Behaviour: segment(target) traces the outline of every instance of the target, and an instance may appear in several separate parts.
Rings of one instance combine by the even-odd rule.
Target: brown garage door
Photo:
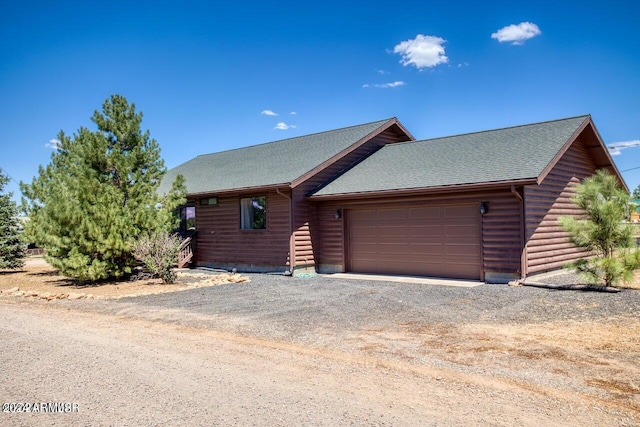
[[[461,206],[421,206],[386,209],[351,209],[348,216],[349,270],[353,272],[388,274],[418,275],[470,279],[480,279],[480,232],[479,209],[477,205],[465,205]]]

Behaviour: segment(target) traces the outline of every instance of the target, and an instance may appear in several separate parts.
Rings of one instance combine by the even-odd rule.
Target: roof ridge
[[[519,128],[531,126],[535,126],[549,123],[565,121],[584,117],[585,118],[590,117],[590,114],[583,115],[579,115],[560,119],[549,120],[538,122],[518,125],[492,129],[488,129],[480,131],[469,132],[458,134],[435,137],[423,139],[412,141],[407,141],[399,143],[393,144],[388,144],[391,146],[395,146],[403,144],[443,139],[454,138],[465,136],[478,134]]]
[[[242,147],[233,148],[226,150],[197,155],[196,158],[200,157],[209,156],[217,154],[253,148],[281,142],[288,141],[299,138],[307,137],[311,137],[327,133],[341,131],[349,129],[358,127],[362,127],[378,123],[383,124],[398,118],[392,117],[390,118],[384,119],[356,125],[346,126],[339,128],[307,134],[282,139],[278,140],[265,142]]]

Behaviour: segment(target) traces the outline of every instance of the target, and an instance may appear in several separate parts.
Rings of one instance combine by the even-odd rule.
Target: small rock
[[[31,290],[29,291],[25,291],[24,296],[27,297],[37,297],[39,295],[38,292]]]
[[[13,287],[15,288],[12,288],[0,291],[4,294],[11,294],[19,291],[19,288],[17,287]]]
[[[18,296],[19,297],[24,296],[25,292],[21,291],[17,291],[13,293],[14,296]]]
[[[46,292],[39,294],[40,298],[49,300],[51,296],[50,292]]]
[[[85,298],[85,295],[80,293],[73,293],[73,292],[68,294],[67,299],[72,300],[77,300]]]

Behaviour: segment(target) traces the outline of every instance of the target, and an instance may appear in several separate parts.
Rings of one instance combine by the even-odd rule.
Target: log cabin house
[[[167,191],[178,173],[186,178],[189,211],[195,212],[196,236],[195,265],[258,272],[325,273],[348,272],[445,277],[500,283],[559,268],[584,254],[572,244],[556,220],[561,216],[581,214],[570,200],[579,182],[601,167],[616,175],[627,189],[589,115],[448,137],[416,141],[396,118],[196,157],[168,171],[159,191]]]

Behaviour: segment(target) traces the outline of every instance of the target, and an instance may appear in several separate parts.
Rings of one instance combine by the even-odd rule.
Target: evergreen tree
[[[11,199],[12,193],[3,194],[4,188],[9,181],[9,177],[0,171],[0,269],[15,269],[20,268],[24,264],[25,252],[25,248],[24,243],[21,238],[22,228],[17,217],[18,210],[16,204]]]
[[[639,185],[633,190],[632,194],[632,198],[635,200],[640,200],[640,185]]]
[[[53,153],[50,164],[39,169],[39,173],[30,185],[22,184],[22,190],[27,200],[26,207],[31,217],[26,233],[45,248],[47,260],[64,275],[83,280],[95,280],[120,277],[130,273],[136,262],[132,252],[138,236],[172,230],[175,226],[174,209],[184,201],[185,190],[183,176],[177,178],[170,193],[161,197],[156,191],[166,170],[157,142],[150,138],[149,131],[141,132],[142,113],[135,112],[135,104],[129,104],[123,96],[113,95],[103,103],[102,112],[95,111],[92,120],[97,126],[97,132],[83,127],[70,138],[61,131],[58,135],[59,149]]]
[[[632,271],[640,266],[640,254],[637,250],[632,227],[623,221],[628,218],[631,206],[630,197],[627,191],[621,188],[616,177],[610,174],[605,170],[598,170],[595,174],[583,181],[577,188],[577,192],[572,201],[585,212],[584,218],[580,219],[570,216],[561,217],[560,222],[564,229],[570,233],[572,242],[577,246],[589,250],[594,256],[590,258],[578,260],[574,265],[577,270],[589,278],[610,286],[622,281],[630,279]]]

